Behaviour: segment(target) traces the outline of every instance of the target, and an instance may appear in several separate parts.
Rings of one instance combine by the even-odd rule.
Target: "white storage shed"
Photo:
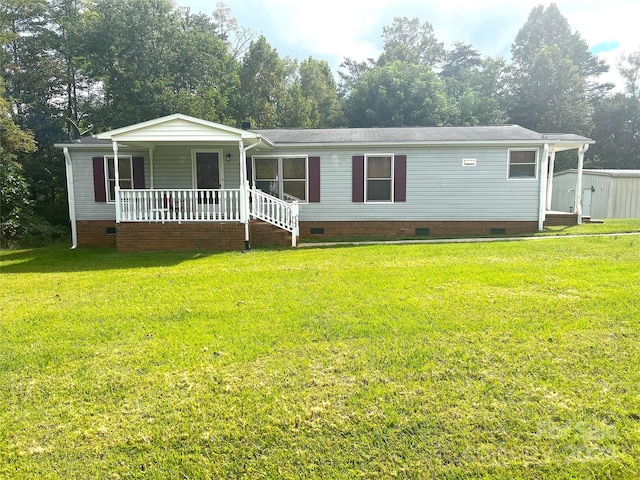
[[[640,170],[585,169],[584,168],[582,186],[582,216],[598,219],[627,218],[640,218]],[[564,170],[554,174],[552,204],[552,210],[574,212],[575,192],[577,169]]]

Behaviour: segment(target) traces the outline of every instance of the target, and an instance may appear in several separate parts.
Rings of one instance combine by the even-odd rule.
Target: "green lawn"
[[[0,260],[2,288],[0,330],[0,478],[186,478],[626,478],[640,478],[640,235],[479,244],[397,245],[276,250],[216,254],[174,253],[117,254],[111,250],[69,249],[63,246],[3,252]]]

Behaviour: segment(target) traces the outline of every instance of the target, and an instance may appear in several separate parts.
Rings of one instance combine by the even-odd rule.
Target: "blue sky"
[[[311,56],[328,61],[335,73],[344,56],[359,60],[378,56],[382,47],[381,35],[383,26],[391,24],[395,16],[417,17],[432,24],[438,38],[448,46],[457,41],[469,42],[485,55],[508,57],[511,45],[518,31],[525,22],[531,9],[539,4],[550,4],[539,0],[382,0],[225,0],[225,4],[230,7],[241,25],[249,27],[259,34],[264,34],[270,44],[277,49],[280,55],[301,59]],[[615,65],[622,54],[640,50],[640,36],[637,19],[640,19],[640,0],[557,0],[556,3],[574,31],[578,30],[593,52],[608,62],[612,71],[602,80],[613,81],[620,88],[620,81],[615,71]],[[175,0],[178,6],[189,6],[191,11],[211,14],[218,0]]]

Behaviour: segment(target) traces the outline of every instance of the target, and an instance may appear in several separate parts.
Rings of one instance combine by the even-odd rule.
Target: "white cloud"
[[[381,35],[383,26],[391,24],[394,16],[417,17],[432,24],[439,39],[450,45],[455,41],[466,41],[486,55],[508,57],[511,45],[532,8],[540,4],[549,5],[550,1],[530,0],[449,0],[443,2],[419,0],[317,0],[313,1],[291,0],[226,0],[227,4],[242,24],[264,34],[271,45],[277,48],[280,54],[302,59],[311,56],[327,60],[335,70],[344,57],[362,60],[379,55],[382,45]],[[611,65],[612,72],[607,79],[620,85],[615,66],[621,54],[640,50],[640,36],[635,25],[640,17],[640,1],[633,0],[556,0],[559,9],[569,22],[572,30],[578,31],[590,46],[609,41],[619,42],[621,48],[599,55]],[[210,13],[215,7],[212,0],[177,0],[178,5],[190,5],[192,10]]]

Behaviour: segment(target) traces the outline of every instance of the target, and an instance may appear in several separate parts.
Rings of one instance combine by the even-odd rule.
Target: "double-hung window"
[[[513,179],[523,179],[536,178],[537,150],[510,150],[509,155],[508,178]]]
[[[254,183],[256,188],[276,197],[286,201],[293,200],[307,202],[307,157],[254,157]]]
[[[133,189],[133,172],[131,156],[118,156],[118,165],[119,185],[121,189]],[[105,157],[105,162],[107,189],[107,202],[115,202],[115,186],[116,182],[115,177],[115,163],[113,155]]]
[[[365,155],[365,200],[368,202],[389,202],[393,201],[394,195],[393,196],[394,160],[393,155]]]

